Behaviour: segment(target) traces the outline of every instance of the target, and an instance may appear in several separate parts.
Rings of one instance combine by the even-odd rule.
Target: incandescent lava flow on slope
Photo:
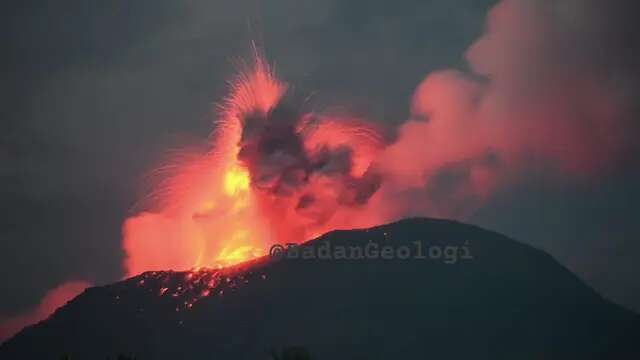
[[[226,266],[266,254],[268,247],[275,243],[298,243],[335,228],[371,225],[379,221],[374,214],[363,210],[372,199],[381,185],[382,177],[373,162],[383,147],[381,136],[376,128],[355,118],[306,113],[286,102],[287,85],[276,78],[269,65],[257,55],[254,64],[231,83],[230,94],[223,102],[206,152],[183,154],[160,170],[167,174],[152,193],[150,209],[127,219],[123,226],[123,244],[126,254],[125,267],[129,276],[148,270],[183,269]]]

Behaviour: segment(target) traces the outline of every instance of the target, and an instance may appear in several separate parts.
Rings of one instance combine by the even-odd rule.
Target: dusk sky
[[[478,0],[383,0],[181,1],[126,1],[92,2],[73,0],[64,2],[24,1],[3,4],[1,25],[4,38],[0,152],[0,273],[4,296],[0,300],[0,321],[35,309],[48,291],[73,280],[102,285],[125,277],[122,224],[141,211],[140,200],[152,190],[148,174],[163,163],[173,150],[205,145],[216,115],[216,103],[223,99],[242,59],[250,59],[253,41],[294,95],[303,98],[313,94],[311,109],[352,114],[379,126],[386,146],[380,168],[408,181],[384,192],[398,197],[390,219],[407,216],[446,217],[478,225],[545,250],[607,299],[640,312],[640,233],[639,102],[637,5],[631,1],[565,0],[510,0],[501,2]]]

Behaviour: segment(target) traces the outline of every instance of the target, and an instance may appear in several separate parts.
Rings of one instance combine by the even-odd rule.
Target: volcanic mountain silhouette
[[[304,259],[301,252],[295,260],[266,258],[227,269],[190,272],[159,271],[146,273],[112,285],[90,288],[58,310],[47,320],[25,329],[0,347],[0,359],[54,359],[68,353],[72,359],[108,359],[122,353],[141,359],[268,359],[273,349],[302,345],[317,359],[602,359],[640,359],[640,322],[637,315],[605,300],[547,254],[496,233],[452,221],[418,218],[362,230],[334,231],[309,242],[319,255],[321,246],[330,246],[335,256],[340,248],[393,245],[395,250],[404,244],[413,251],[410,259]],[[444,252],[465,247],[469,251],[465,259],[444,258]],[[416,241],[420,242],[425,256],[416,256]]]

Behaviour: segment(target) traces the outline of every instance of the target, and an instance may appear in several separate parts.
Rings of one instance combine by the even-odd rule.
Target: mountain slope
[[[271,350],[291,346],[304,346],[318,359],[398,359],[403,357],[445,359],[585,359],[635,358],[640,353],[638,320],[634,314],[606,301],[545,253],[486,230],[450,221],[426,219],[410,219],[370,229],[331,232],[309,243],[318,258],[328,247],[335,256],[342,245],[350,253],[352,247],[378,246],[379,259],[303,259],[305,252],[298,249],[298,258],[263,259],[221,271],[177,272],[149,272],[113,285],[91,288],[67,304],[46,321],[26,329],[0,347],[0,359],[36,359],[55,358],[67,352],[74,359],[105,359],[122,352],[143,359],[268,359]],[[381,259],[384,245],[407,246],[413,253],[408,259]],[[423,258],[415,258],[418,251],[416,241],[421,242]],[[457,261],[453,263],[452,248],[457,250]]]

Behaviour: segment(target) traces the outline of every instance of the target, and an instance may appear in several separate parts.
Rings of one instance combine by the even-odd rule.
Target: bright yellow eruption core
[[[225,174],[224,185],[224,190],[227,195],[232,196],[236,195],[240,191],[246,191],[249,187],[249,176],[248,172],[244,169],[238,166],[234,166]]]

